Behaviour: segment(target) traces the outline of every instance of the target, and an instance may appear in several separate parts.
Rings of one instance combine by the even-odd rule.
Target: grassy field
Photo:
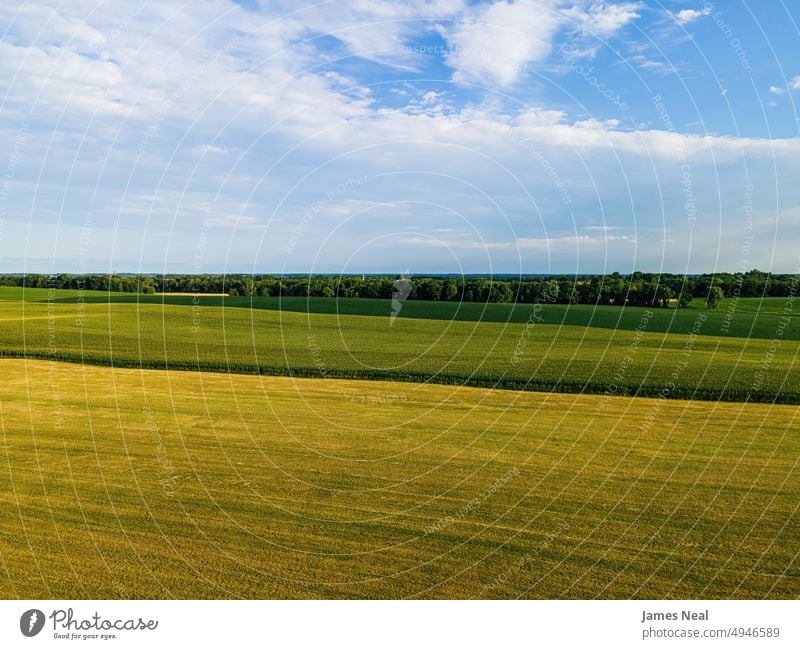
[[[0,361],[0,388],[0,598],[291,598],[295,597],[568,598],[795,598],[800,596],[800,440],[796,407],[529,393],[427,385],[117,369],[9,359]]]
[[[526,323],[534,312],[540,324],[598,327],[606,329],[634,330],[638,328],[645,308],[629,307],[548,304],[494,304],[418,301],[409,300],[403,303],[396,317],[405,318],[464,321],[469,322]],[[650,331],[685,334],[692,332],[699,310],[709,318],[701,335],[722,335],[730,337],[773,339],[782,319],[788,314],[790,320],[782,329],[782,338],[789,340],[800,340],[800,311],[786,298],[729,298],[722,301],[716,310],[705,309],[702,300],[695,300],[689,309],[654,309],[649,324]],[[392,311],[391,300],[352,298],[254,297],[222,297],[214,295],[203,295],[196,298],[196,304],[206,307],[230,307],[291,312],[342,315],[364,315],[388,318]],[[123,293],[85,292],[80,297],[89,304],[167,304],[179,306],[193,306],[196,297],[185,294],[140,295]],[[58,302],[76,303],[78,291],[58,290],[50,297]],[[48,289],[25,289],[24,296],[31,301],[47,301]],[[0,299],[20,300],[23,296],[23,289],[0,287]]]
[[[791,326],[777,326],[771,337],[736,338],[720,332],[705,310],[662,311],[666,314],[688,314],[698,335],[659,332],[654,325],[660,310],[626,309],[637,316],[637,327],[616,329],[548,324],[533,318],[523,323],[425,319],[382,316],[340,315],[214,306],[189,305],[109,302],[106,296],[99,302],[77,303],[73,293],[55,292],[51,301],[34,292],[23,302],[18,289],[3,289],[0,304],[0,352],[4,355],[130,367],[185,369],[300,376],[381,379],[545,391],[605,393],[719,400],[800,403],[800,373],[796,368],[800,342],[791,339]]]

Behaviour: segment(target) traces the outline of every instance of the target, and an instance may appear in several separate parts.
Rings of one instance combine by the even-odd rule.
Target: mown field
[[[800,441],[796,407],[533,393],[428,385],[120,369],[7,359],[0,361],[0,597],[29,599],[72,598],[387,598],[795,598],[800,596]]]
[[[0,304],[0,353],[8,357],[26,357],[128,367],[184,369],[293,376],[382,379],[544,391],[604,393],[736,401],[800,403],[800,380],[796,318],[777,315],[778,303],[748,313],[753,304],[740,299],[735,316],[757,318],[764,335],[745,338],[723,332],[708,310],[625,309],[626,318],[636,317],[636,326],[618,329],[550,324],[540,319],[532,304],[523,322],[505,322],[389,317],[390,302],[382,301],[383,315],[344,315],[206,305],[178,304],[116,302],[101,294],[95,302],[77,303],[75,292],[27,293],[27,301],[20,300],[20,289],[2,289]],[[661,313],[689,320],[697,335],[660,332],[655,324]],[[771,317],[772,335],[761,319]]]

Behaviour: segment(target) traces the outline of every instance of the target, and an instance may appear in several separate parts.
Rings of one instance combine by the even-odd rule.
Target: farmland
[[[0,288],[0,431],[0,597],[13,598],[792,598],[800,595],[800,440],[795,407],[772,402],[800,403],[798,329],[782,298],[723,303],[719,310],[526,305],[406,302],[392,319],[390,301],[162,296],[35,290]]]
[[[524,304],[481,303],[409,300],[403,302],[396,317],[405,318],[474,322],[527,323],[534,313],[539,324],[598,327],[608,329],[634,330],[639,327],[644,309],[640,307],[570,305],[546,303]],[[781,336],[788,340],[800,340],[800,322],[797,318],[800,308],[795,307],[793,298],[765,298],[727,298],[714,310],[704,309],[699,299],[688,309],[653,309],[648,328],[657,332],[687,334],[692,331],[699,310],[709,318],[701,334],[734,337],[772,339],[784,318],[790,318]],[[157,295],[145,295],[85,291],[55,290],[49,299],[57,303],[75,303],[79,298],[90,304],[135,304],[241,308],[317,314],[388,317],[392,310],[390,301],[386,299],[302,297],[226,297],[204,294],[193,295],[173,293]],[[32,302],[48,301],[48,290],[0,287],[0,300],[16,301],[24,298]]]
[[[796,598],[800,592],[800,440],[794,407],[768,405],[534,393],[434,385],[124,369],[5,358],[0,393],[1,440],[0,595],[15,598],[445,597],[450,598]]]
[[[800,345],[795,317],[781,315],[783,297],[756,303],[741,299],[730,322],[753,333],[750,337],[733,337],[734,324],[723,330],[720,319],[726,311],[655,309],[624,309],[608,306],[601,315],[625,320],[626,327],[558,325],[558,305],[544,305],[541,311],[520,311],[508,305],[494,305],[496,317],[504,308],[509,321],[497,322],[490,319],[437,319],[405,316],[419,304],[405,303],[398,318],[390,319],[390,302],[362,300],[374,315],[350,315],[314,312],[329,309],[332,302],[308,301],[308,311],[296,310],[232,306],[218,298],[205,298],[202,304],[192,304],[191,297],[176,297],[180,304],[165,304],[157,297],[148,302],[129,295],[86,295],[80,303],[75,292],[28,292],[24,301],[20,289],[2,289],[0,304],[0,345],[3,355],[126,367],[182,369],[312,377],[392,380],[546,391],[621,394],[717,400],[800,403],[800,375],[795,368]],[[664,317],[680,322],[664,334]],[[452,304],[422,303],[427,308],[452,308]],[[555,316],[543,316],[552,308]]]

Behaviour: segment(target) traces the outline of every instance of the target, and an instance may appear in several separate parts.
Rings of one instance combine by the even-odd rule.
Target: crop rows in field
[[[693,311],[693,334],[666,334],[653,329],[656,310],[638,310],[638,327],[625,329],[552,325],[540,320],[533,312],[525,323],[508,323],[342,315],[206,306],[183,306],[156,304],[78,303],[67,301],[5,301],[0,301],[0,347],[2,355],[140,368],[198,370],[309,377],[383,379],[530,390],[719,400],[800,403],[800,379],[796,367],[800,343],[787,339],[735,338],[717,333],[705,312]]]
[[[542,303],[532,304],[461,303],[410,300],[403,302],[396,316],[400,318],[427,319],[451,321],[509,323],[525,324],[534,314],[540,324],[595,327],[606,329],[636,330],[639,326],[644,312],[650,311],[649,330],[666,333],[690,334],[700,313],[704,314],[708,322],[699,335],[765,339],[772,340],[780,328],[783,340],[800,340],[800,302],[795,309],[794,298],[730,298],[722,301],[717,309],[692,308],[686,309],[575,305]],[[359,298],[251,297],[192,296],[169,294],[157,296],[85,292],[80,299],[93,304],[166,304],[180,306],[225,307],[317,314],[389,317],[393,307],[390,300]],[[77,291],[62,290],[53,292],[55,302],[75,303],[78,298]],[[0,299],[21,300],[23,290],[0,286]],[[24,293],[29,301],[47,301],[46,289],[27,289]]]

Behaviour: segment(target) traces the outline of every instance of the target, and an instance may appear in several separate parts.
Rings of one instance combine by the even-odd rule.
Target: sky
[[[340,0],[327,2],[234,0],[8,1],[0,4],[0,272],[295,273],[476,273],[733,272],[753,269],[800,273],[800,136],[796,101],[800,100],[800,2],[707,2],[601,2],[593,0]]]

